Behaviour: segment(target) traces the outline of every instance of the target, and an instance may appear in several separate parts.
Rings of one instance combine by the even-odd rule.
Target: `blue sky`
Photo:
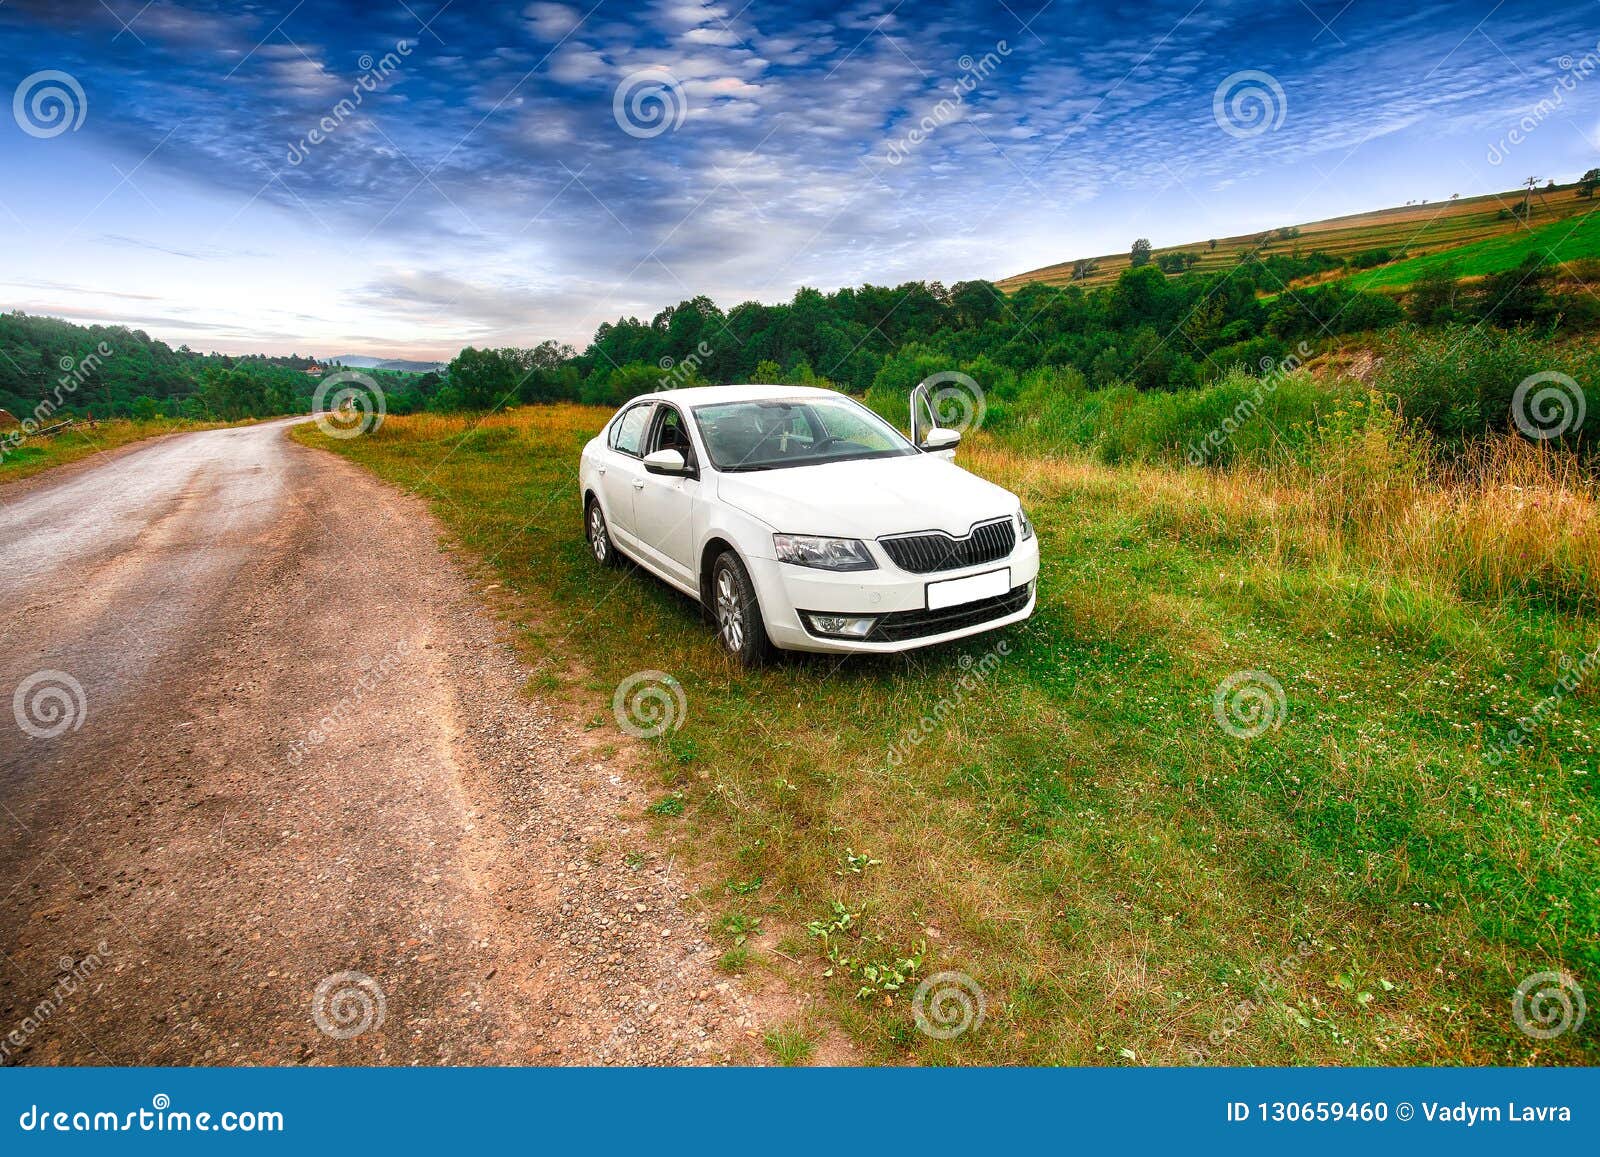
[[[0,307],[130,324],[196,349],[447,357],[464,344],[531,344],[550,336],[582,346],[598,324],[706,293],[723,305],[787,299],[797,287],[998,277],[1071,257],[1125,249],[1135,236],[1170,245],[1404,202],[1510,189],[1528,175],[1569,180],[1600,161],[1600,8],[1594,3],[1181,2],[1177,3],[765,3],[615,0],[488,5],[390,0],[365,4],[12,0],[0,6],[0,95],[13,95],[12,116],[0,118]],[[47,98],[52,85],[73,108],[65,124]]]

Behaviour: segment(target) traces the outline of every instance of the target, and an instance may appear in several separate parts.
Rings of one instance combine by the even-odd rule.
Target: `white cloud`
[[[524,11],[524,15],[535,35],[545,41],[558,41],[578,27],[582,15],[576,10],[563,4],[548,2],[531,3]]]
[[[581,42],[569,41],[550,60],[547,67],[552,78],[563,83],[577,85],[607,82],[613,70],[605,57],[590,46]]]

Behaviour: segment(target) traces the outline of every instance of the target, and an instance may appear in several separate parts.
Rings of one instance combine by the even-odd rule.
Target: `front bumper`
[[[1019,542],[1010,555],[990,563],[931,574],[914,574],[883,563],[874,571],[836,573],[763,559],[747,560],[769,637],[780,648],[827,653],[894,653],[970,636],[1025,620],[1034,611],[1039,561],[1037,537]],[[931,584],[1009,569],[1008,593],[939,610],[929,610],[927,588]],[[802,612],[847,616],[871,616],[878,621],[865,639],[824,637],[806,627]]]

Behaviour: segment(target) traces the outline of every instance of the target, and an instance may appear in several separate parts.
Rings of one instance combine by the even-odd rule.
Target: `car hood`
[[[751,472],[718,474],[719,499],[759,519],[780,532],[871,539],[890,534],[937,529],[956,536],[964,536],[975,522],[1011,515],[1020,504],[1013,494],[934,454],[921,454],[898,457],[860,460]]]

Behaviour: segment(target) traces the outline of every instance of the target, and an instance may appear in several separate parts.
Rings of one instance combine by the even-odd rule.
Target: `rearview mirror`
[[[642,460],[646,471],[653,474],[671,476],[684,476],[689,474],[690,470],[682,453],[675,449],[662,449],[648,455]]]
[[[921,442],[921,448],[926,451],[950,450],[955,448],[961,441],[962,436],[959,431],[946,428],[934,428],[927,431]]]

